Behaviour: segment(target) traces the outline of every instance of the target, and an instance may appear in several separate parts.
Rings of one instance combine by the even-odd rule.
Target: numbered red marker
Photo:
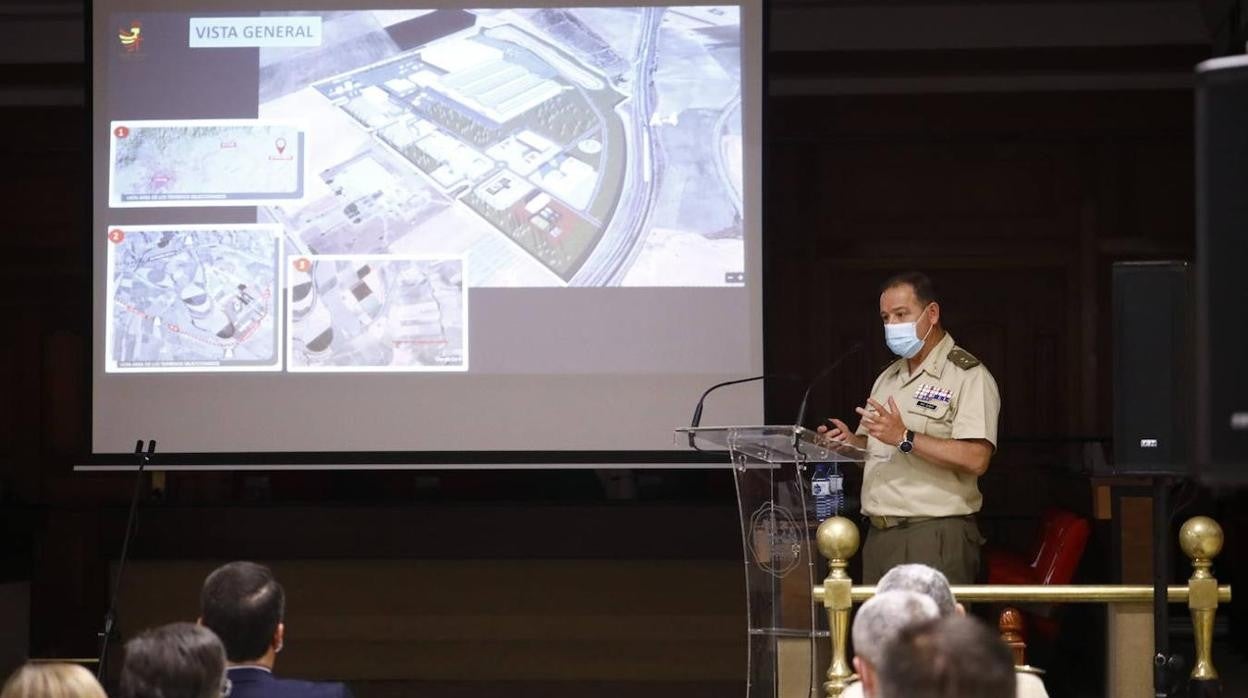
[[[123,126],[117,126],[113,132],[116,138],[122,139],[127,137],[130,132],[130,128]]]
[[[124,240],[125,236],[124,232],[120,229],[113,229],[109,231],[107,238],[112,242],[116,244],[120,243]]]
[[[295,270],[301,272],[308,272],[311,267],[311,262],[306,258],[298,258],[293,263]]]
[[[283,154],[287,144],[286,138],[280,137],[275,140],[275,146],[279,154]]]

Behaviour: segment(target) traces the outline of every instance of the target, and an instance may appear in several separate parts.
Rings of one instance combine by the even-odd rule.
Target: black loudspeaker
[[[1248,481],[1248,55],[1208,60],[1196,69],[1197,272],[1197,331],[1196,460],[1202,475],[1212,479]]]
[[[1193,316],[1193,274],[1189,262],[1117,262],[1112,269],[1114,443],[1114,472],[1128,474],[1186,475],[1192,472],[1193,384],[1195,369],[1193,362],[1195,324]]]

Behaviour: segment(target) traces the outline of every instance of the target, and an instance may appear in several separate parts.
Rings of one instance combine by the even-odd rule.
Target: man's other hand
[[[833,418],[826,419],[832,426],[821,425],[817,428],[817,432],[827,439],[840,442],[850,441],[855,433],[841,420]]]

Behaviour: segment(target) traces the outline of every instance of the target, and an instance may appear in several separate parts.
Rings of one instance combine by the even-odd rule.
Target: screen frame
[[[85,425],[85,452],[72,468],[77,472],[131,471],[141,469],[155,471],[425,470],[630,469],[720,469],[734,466],[729,453],[694,450],[551,450],[505,451],[496,450],[422,451],[373,450],[320,451],[159,452],[159,446],[142,467],[137,453],[96,452],[94,438],[96,312],[94,302],[85,304],[85,322],[91,342],[84,353],[86,392],[81,417]],[[758,119],[758,186],[756,247],[758,276],[756,295],[762,336],[759,351],[764,374],[768,365],[766,339],[769,335],[765,277],[768,257],[768,239],[764,233],[768,187],[767,131],[770,83],[767,67],[770,44],[771,0],[738,0],[742,6],[757,3],[760,19]],[[81,237],[88,269],[86,286],[90,294],[95,294],[98,261],[95,257],[95,145],[93,139],[96,117],[94,34],[98,0],[86,0],[83,14],[84,94],[83,127],[89,149],[83,168],[88,183],[83,198],[87,231]],[[179,7],[151,0],[136,0],[136,9],[178,11]],[[761,385],[759,414],[765,416],[769,386],[765,379]],[[273,3],[307,10],[327,0],[309,0],[302,3]],[[615,6],[621,3],[592,0],[584,6]],[[476,4],[483,7],[513,4],[487,0]],[[694,0],[687,5],[714,5],[716,1]],[[664,5],[660,2],[641,3],[636,6]],[[231,2],[213,11],[229,10]],[[743,57],[745,25],[742,21]],[[749,256],[752,247],[747,243],[745,251]]]

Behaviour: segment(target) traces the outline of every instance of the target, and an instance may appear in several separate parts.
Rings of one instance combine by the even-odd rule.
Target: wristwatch
[[[913,430],[906,430],[904,438],[898,445],[898,449],[903,453],[909,454],[914,449],[914,442],[916,435]]]

